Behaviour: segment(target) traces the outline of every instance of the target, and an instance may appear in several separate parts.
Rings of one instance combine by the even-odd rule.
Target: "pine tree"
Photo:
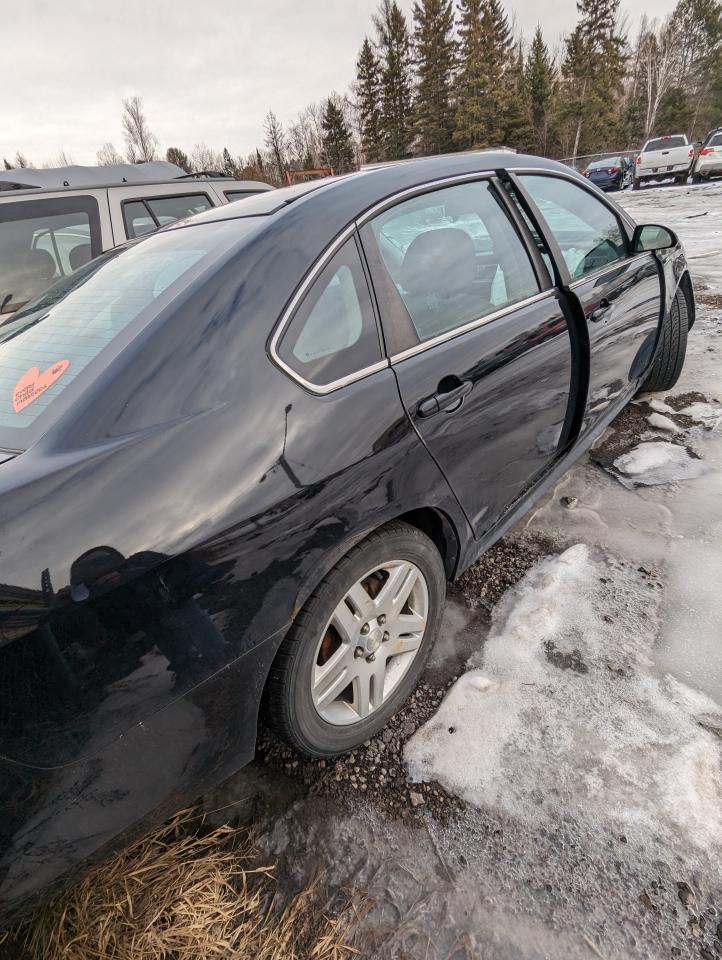
[[[617,26],[620,0],[577,0],[579,19],[575,29],[566,41],[566,55],[562,68],[565,84],[562,100],[567,139],[573,157],[615,145],[622,132],[622,119],[620,109],[625,58],[625,40]]]
[[[482,0],[459,0],[460,71],[457,82],[457,103],[453,139],[462,150],[479,144],[482,134],[482,100],[485,88],[485,80],[480,50],[481,40],[481,18]]]
[[[367,163],[377,162],[382,159],[381,124],[381,65],[367,36],[363,43],[358,57],[355,89],[360,126],[362,155]]]
[[[547,155],[552,137],[553,111],[556,81],[554,69],[540,26],[537,26],[532,42],[526,65],[526,76],[533,141],[533,150],[538,154]]]
[[[457,102],[455,141],[464,148],[481,148],[500,144],[504,141],[507,106],[506,82],[513,62],[512,51],[513,42],[510,28],[501,0],[460,0],[461,69]]]
[[[406,19],[395,0],[383,0],[374,20],[378,38],[377,45],[380,52],[381,66],[381,102],[380,131],[384,160],[400,159],[408,156],[412,133],[412,102],[411,43]]]
[[[453,38],[454,20],[452,0],[422,0],[413,6],[414,30],[414,62],[416,67],[417,85],[414,106],[414,131],[416,138],[416,152],[425,155],[447,152],[453,148],[454,119],[452,105],[452,83],[456,45]]]
[[[187,173],[190,173],[190,163],[187,154],[179,148],[175,147],[169,147],[166,152],[166,160],[177,165]]]
[[[222,171],[227,176],[237,178],[239,175],[239,168],[237,163],[231,156],[228,148],[224,148],[223,153],[223,162]]]
[[[531,112],[529,91],[524,66],[524,59],[522,42],[518,41],[516,53],[506,73],[507,96],[504,115],[504,130],[503,143],[516,149],[520,152],[528,152],[534,149],[535,137],[530,117]]]
[[[339,104],[331,96],[326,102],[322,120],[322,148],[324,157],[327,163],[337,174],[347,172],[354,168],[354,152],[351,132],[345,120],[343,112]]]

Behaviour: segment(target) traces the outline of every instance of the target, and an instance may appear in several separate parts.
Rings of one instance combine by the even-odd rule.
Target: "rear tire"
[[[692,175],[692,183],[695,184],[700,184],[702,181],[700,174],[696,173]]]
[[[355,547],[322,580],[295,619],[273,663],[263,699],[266,724],[296,749],[310,757],[329,758],[353,749],[378,732],[409,696],[421,676],[440,626],[445,601],[446,581],[442,559],[433,542],[418,529],[396,520],[375,531]],[[406,600],[404,589],[413,579],[414,584]]]
[[[634,190],[639,190],[641,186],[641,181],[639,178],[633,177],[631,185],[631,189]]]
[[[686,298],[682,290],[678,289],[667,315],[664,320],[651,366],[638,392],[653,392],[669,390],[676,384],[682,371],[685,359],[689,318]]]

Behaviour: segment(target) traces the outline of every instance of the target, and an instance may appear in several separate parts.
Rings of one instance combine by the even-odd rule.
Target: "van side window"
[[[128,239],[136,238],[152,232],[169,223],[186,218],[211,208],[212,204],[206,194],[187,194],[178,196],[140,198],[123,202],[123,215]]]

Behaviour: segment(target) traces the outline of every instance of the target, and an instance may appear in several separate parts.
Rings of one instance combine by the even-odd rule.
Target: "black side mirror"
[[[669,228],[659,225],[648,224],[636,226],[633,237],[633,249],[635,253],[639,253],[651,251],[657,251],[674,247],[679,243],[678,238]]]

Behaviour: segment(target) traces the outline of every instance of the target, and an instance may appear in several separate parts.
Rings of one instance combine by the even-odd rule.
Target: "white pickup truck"
[[[633,181],[633,189],[638,189],[644,181],[667,179],[673,176],[675,183],[684,183],[688,178],[694,157],[694,149],[685,134],[674,134],[651,139],[646,142],[636,159]]]

